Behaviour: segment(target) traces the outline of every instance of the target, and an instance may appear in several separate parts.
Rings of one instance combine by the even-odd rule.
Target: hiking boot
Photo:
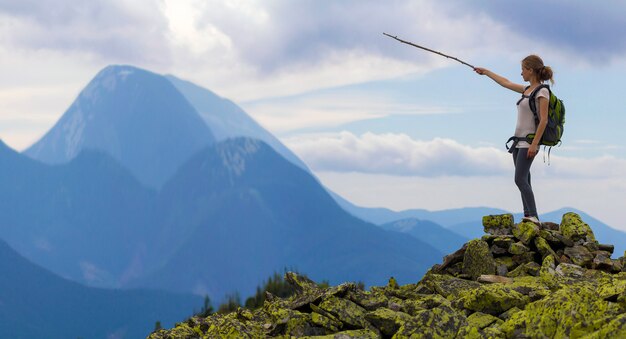
[[[531,222],[537,225],[537,226],[541,226],[541,222],[539,221],[538,217],[534,216],[526,216],[522,218],[522,221],[526,221]]]

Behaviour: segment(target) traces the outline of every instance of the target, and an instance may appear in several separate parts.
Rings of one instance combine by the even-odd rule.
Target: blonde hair
[[[530,55],[522,60],[522,66],[528,69],[532,69],[537,76],[538,80],[542,82],[549,80],[554,85],[553,72],[550,66],[545,66],[543,60],[539,56],[535,55]]]

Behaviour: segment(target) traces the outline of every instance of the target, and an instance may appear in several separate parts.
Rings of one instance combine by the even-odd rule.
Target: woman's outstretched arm
[[[474,68],[475,72],[481,75],[486,75],[500,85],[506,88],[519,93],[523,93],[525,89],[525,86],[521,84],[517,84],[512,82],[505,78],[487,69],[479,67]]]

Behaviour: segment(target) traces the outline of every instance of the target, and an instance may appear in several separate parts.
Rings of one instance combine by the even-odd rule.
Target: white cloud
[[[510,158],[503,152],[491,147],[473,147],[462,145],[454,140],[438,138],[430,141],[415,140],[404,134],[380,134],[366,133],[360,136],[345,131],[338,134],[330,134],[318,136],[308,136],[293,137],[283,141],[314,170],[321,171],[355,172],[368,173],[380,173],[394,175],[413,175],[429,177],[457,175],[465,176],[502,174],[509,170],[512,166]]]
[[[326,91],[300,96],[296,96],[273,99],[245,102],[241,105],[247,112],[274,133],[282,133],[296,131],[303,129],[335,127],[348,123],[363,120],[380,118],[392,115],[425,115],[453,113],[459,111],[449,107],[408,104],[403,104],[396,101],[384,94],[376,93],[353,92],[345,91]]]
[[[315,171],[372,173],[392,175],[429,177],[456,176],[480,176],[507,175],[514,172],[511,155],[504,150],[493,147],[476,147],[465,145],[450,139],[437,138],[427,141],[415,140],[404,134],[382,134],[366,133],[358,136],[346,131],[334,134],[313,134],[290,137],[282,140]],[[626,159],[609,156],[603,156],[589,159],[564,157],[550,154],[549,160],[547,150],[542,150],[536,158],[531,171],[534,175],[538,174],[550,178],[586,179],[609,178],[621,178],[626,171]],[[542,163],[545,155],[546,164]]]

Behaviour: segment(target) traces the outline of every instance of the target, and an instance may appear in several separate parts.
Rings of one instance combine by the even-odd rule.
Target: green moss
[[[537,225],[531,222],[523,222],[513,226],[513,235],[520,240],[523,244],[527,245],[531,244],[532,240],[538,235],[539,229]]]
[[[466,280],[447,275],[441,274],[427,273],[420,282],[419,284],[448,299],[456,299],[461,292],[473,289],[480,288],[482,285],[478,282]]]
[[[398,312],[385,308],[380,308],[372,312],[369,312],[366,316],[366,320],[367,320],[378,329],[380,330],[382,334],[390,336],[396,333],[400,327],[408,321],[410,321],[412,317],[408,314],[402,312]]]
[[[612,338],[626,338],[626,314],[621,314],[615,317],[606,317],[601,321],[596,322],[593,327],[597,330],[586,335],[585,338],[591,339]]]
[[[412,321],[407,322],[403,324],[393,338],[454,338],[462,327],[467,326],[467,321],[465,317],[450,307],[442,306],[431,310],[426,310],[419,312],[414,316]]]
[[[534,242],[535,246],[542,257],[542,259],[548,256],[548,255],[552,255],[554,258],[558,258],[556,254],[545,239],[541,237],[535,237]]]
[[[335,319],[332,319],[324,315],[320,314],[316,312],[311,312],[311,322],[316,325],[324,328],[332,332],[337,332],[343,327],[343,323]]]
[[[494,215],[484,216],[482,220],[483,225],[485,233],[500,235],[501,234],[511,234],[511,229],[514,222],[512,214],[505,214],[501,215]]]
[[[463,307],[469,310],[495,315],[502,313],[513,307],[523,308],[530,300],[528,297],[505,285],[499,284],[493,284],[489,285],[486,285],[481,288],[466,292],[462,294],[460,301]]]
[[[450,301],[442,296],[438,294],[434,294],[430,295],[425,295],[415,299],[411,299],[403,300],[399,303],[401,311],[408,314],[413,315],[420,311],[437,307],[444,305],[450,306]]]
[[[327,335],[319,336],[307,336],[299,337],[302,339],[348,339],[352,338],[357,339],[377,339],[381,336],[374,330],[363,329],[361,330],[350,330]]]
[[[588,224],[584,223],[578,214],[571,212],[564,214],[559,229],[562,235],[567,238],[575,242],[582,239],[595,242],[595,237],[591,229]]]
[[[476,280],[480,275],[487,274],[494,275],[496,266],[488,244],[484,240],[475,239],[468,242],[463,261],[463,268],[462,272],[472,278],[472,280]]]
[[[482,329],[498,321],[500,319],[492,315],[480,312],[476,312],[467,317],[468,327],[475,327],[479,329]]]
[[[578,323],[583,321],[592,322],[611,314],[615,315],[619,311],[617,305],[598,299],[593,285],[586,283],[581,283],[573,285],[563,285],[560,289],[541,300],[528,304],[524,310],[515,314],[501,326],[507,337],[522,335],[532,337],[569,337],[571,331]],[[580,333],[580,324],[577,329]]]
[[[514,255],[521,255],[529,252],[531,250],[521,242],[514,242],[516,243],[512,243],[509,247],[508,252]]]
[[[332,296],[324,300],[319,306],[319,308],[331,314],[340,321],[345,324],[354,328],[367,328],[371,325],[365,320],[366,310],[349,300]]]

